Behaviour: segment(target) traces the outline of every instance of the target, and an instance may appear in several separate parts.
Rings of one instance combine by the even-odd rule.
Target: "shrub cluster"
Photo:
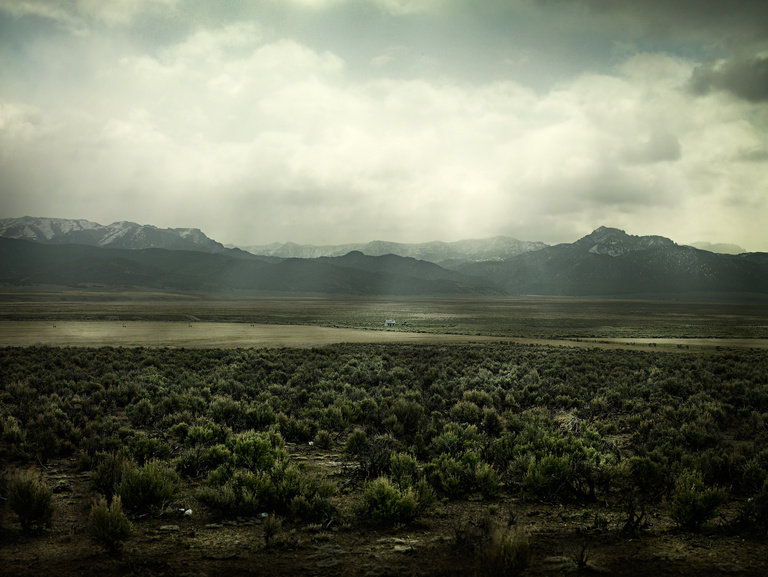
[[[335,494],[335,485],[306,473],[290,463],[281,435],[275,432],[259,433],[250,431],[233,435],[226,444],[219,447],[220,463],[207,477],[207,486],[200,492],[200,499],[209,506],[222,512],[254,515],[263,512],[272,512],[282,515],[289,515],[309,519],[320,519],[332,516],[335,510],[329,499]]]
[[[120,550],[124,542],[131,536],[133,529],[131,522],[122,510],[122,502],[120,497],[116,496],[109,505],[105,499],[101,499],[93,505],[90,514],[88,528],[88,532],[92,540],[114,554]]]
[[[52,502],[52,492],[43,476],[37,471],[32,469],[17,472],[11,476],[7,484],[7,498],[9,507],[16,515],[24,531],[33,531],[51,527],[54,510]]]
[[[505,493],[555,503],[607,502],[623,514],[622,525],[629,534],[643,529],[648,508],[664,503],[670,516],[686,530],[699,530],[724,503],[737,503],[739,511],[733,521],[740,529],[765,531],[768,488],[768,353],[758,350],[696,354],[663,354],[640,351],[580,350],[502,344],[447,347],[400,345],[347,345],[319,349],[231,350],[5,348],[0,350],[0,458],[17,465],[77,453],[83,463],[93,463],[93,488],[108,500],[117,494],[128,512],[152,510],[173,499],[182,478],[206,482],[200,498],[219,511],[266,511],[317,518],[333,514],[334,486],[292,464],[283,443],[315,443],[320,449],[342,442],[370,496],[365,509],[371,518],[409,518],[411,497],[420,508],[432,498],[462,499],[477,495],[492,500]],[[30,528],[51,522],[44,512],[24,515]],[[30,504],[46,500],[30,492],[15,501]]]

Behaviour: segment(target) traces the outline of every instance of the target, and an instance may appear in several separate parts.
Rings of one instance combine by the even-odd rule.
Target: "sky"
[[[659,234],[684,244],[700,241],[737,244],[749,251],[768,251],[768,2],[757,0],[167,0],[0,0],[0,218],[31,216],[85,219],[103,224],[124,220],[165,228],[196,227],[222,243],[244,246],[281,242],[324,245],[381,240],[402,242],[451,241],[500,235],[547,243],[572,242],[603,224],[637,235]]]

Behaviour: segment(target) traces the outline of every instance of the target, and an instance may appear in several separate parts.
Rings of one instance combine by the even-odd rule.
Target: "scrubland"
[[[683,303],[509,300],[457,306],[457,302],[385,301],[344,304],[302,299],[291,322],[292,303],[273,298],[246,307],[243,300],[210,303],[106,300],[75,308],[70,301],[7,302],[0,307],[0,320],[50,323],[83,320],[124,324],[146,321],[188,322],[203,333],[208,322],[297,324],[385,332],[375,319],[395,316],[410,323],[394,332],[527,338],[531,341],[338,343],[319,346],[174,346],[0,347],[1,556],[6,574],[279,575],[558,575],[571,573],[625,575],[764,575],[768,570],[768,354],[765,349],[641,344],[602,349],[584,339],[676,337],[764,339],[765,311],[758,305]],[[581,347],[545,344],[547,338],[569,341]]]

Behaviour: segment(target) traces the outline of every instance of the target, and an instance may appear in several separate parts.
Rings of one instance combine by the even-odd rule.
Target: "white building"
[[[386,327],[392,327],[396,326],[396,321],[391,319],[386,319],[384,325]]]

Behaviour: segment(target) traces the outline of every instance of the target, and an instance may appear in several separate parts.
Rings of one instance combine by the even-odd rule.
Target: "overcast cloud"
[[[105,224],[121,219],[164,227],[197,227],[220,242],[244,245],[284,241],[321,244],[383,240],[410,242],[483,238],[500,234],[552,243],[572,241],[601,225],[620,227],[633,234],[661,234],[682,243],[701,241],[734,243],[754,251],[768,251],[768,4],[763,1],[601,0],[255,0],[247,3],[194,0],[0,0],[0,217],[39,216],[86,219]]]

